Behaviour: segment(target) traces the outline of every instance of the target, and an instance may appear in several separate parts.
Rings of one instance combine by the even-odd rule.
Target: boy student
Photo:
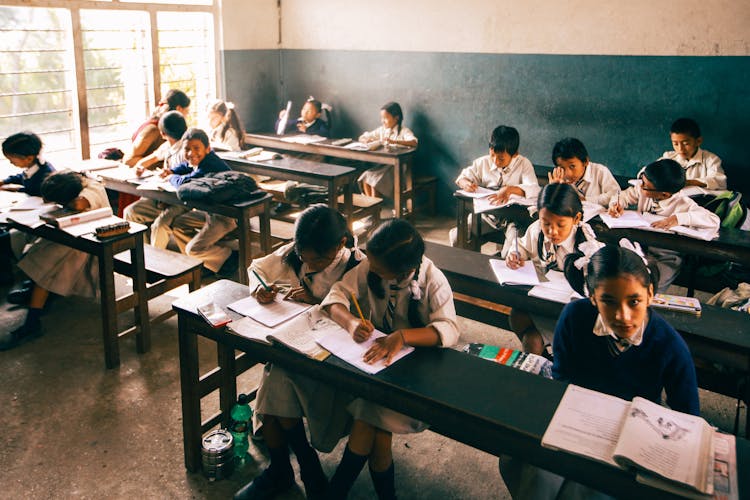
[[[670,129],[670,137],[674,151],[666,151],[661,158],[676,160],[685,171],[686,186],[696,186],[706,188],[710,190],[727,190],[727,179],[721,165],[721,159],[716,155],[700,148],[703,141],[698,123],[694,120],[689,118],[679,118],[672,125]]]
[[[619,185],[607,167],[590,161],[588,153],[583,143],[579,139],[569,137],[559,141],[553,146],[552,160],[555,167],[552,172],[548,174],[549,183],[566,183],[574,187],[581,201],[588,201],[606,207],[613,196],[617,195],[620,190]]]
[[[640,185],[628,188],[612,199],[609,206],[609,214],[618,218],[629,205],[636,205],[639,213],[649,212],[666,218],[652,223],[652,227],[666,229],[678,225],[719,230],[720,221],[717,215],[701,207],[689,197],[679,195],[679,191],[685,187],[685,172],[678,162],[670,159],[661,159],[646,166],[640,174]],[[683,259],[678,252],[653,247],[648,249],[647,258],[658,267],[660,277],[657,292],[664,293],[676,277]]]
[[[160,166],[167,170],[175,168],[185,160],[182,137],[187,129],[185,118],[179,111],[169,111],[160,117],[158,125],[162,137],[167,140],[153,153],[139,160],[135,166],[137,175],[141,176],[145,170]],[[141,199],[127,206],[123,215],[126,220],[143,224],[151,224],[150,244],[155,247],[166,248],[172,233],[172,224],[176,218],[189,210],[181,205],[169,205],[146,198]]]
[[[532,163],[526,158],[518,153],[520,139],[518,131],[513,127],[501,125],[495,128],[492,132],[489,143],[489,154],[476,159],[470,166],[463,169],[455,182],[463,191],[474,192],[480,187],[498,190],[488,197],[491,203],[499,206],[508,202],[509,197],[513,194],[527,198],[537,198],[540,188]],[[489,214],[483,214],[482,219],[496,229],[500,229],[503,224],[496,217]],[[516,232],[515,224],[507,222],[506,241],[514,240]],[[455,247],[457,239],[457,228],[452,228],[449,234],[451,245]]]
[[[193,210],[177,217],[173,224],[173,237],[182,252],[203,261],[204,269],[222,276],[231,276],[236,272],[238,264],[237,258],[231,258],[233,251],[229,248],[217,245],[218,241],[237,227],[236,221],[229,217]],[[201,177],[209,173],[231,170],[226,163],[211,150],[208,135],[201,129],[189,128],[182,138],[186,161],[171,169],[165,168],[161,175],[165,177],[171,174],[170,183],[177,188],[189,179]]]

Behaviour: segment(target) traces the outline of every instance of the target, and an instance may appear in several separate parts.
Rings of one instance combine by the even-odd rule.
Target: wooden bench
[[[201,287],[201,271],[202,261],[177,252],[157,248],[150,245],[144,245],[144,251],[146,275],[146,299],[150,300],[184,284],[188,285],[190,293]],[[122,252],[114,255],[114,272],[130,277],[134,274],[129,252]],[[117,307],[117,313],[132,308],[137,299],[133,293],[118,298]],[[151,320],[152,324],[159,323],[175,314],[171,309]],[[127,334],[129,329],[119,335],[121,336]]]

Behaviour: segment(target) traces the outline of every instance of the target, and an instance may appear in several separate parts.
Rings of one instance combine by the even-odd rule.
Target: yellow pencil
[[[354,293],[350,293],[354,304],[361,319],[363,324],[367,323],[366,322],[366,321],[356,297]]]

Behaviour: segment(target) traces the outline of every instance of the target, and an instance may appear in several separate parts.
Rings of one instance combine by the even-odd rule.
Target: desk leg
[[[457,240],[457,247],[462,248],[468,248],[468,215],[466,209],[467,205],[464,199],[457,199],[456,214]]]
[[[403,171],[404,181],[404,191],[409,193],[405,201],[406,203],[406,212],[409,217],[413,214],[414,198],[415,194],[413,190],[412,161],[408,160],[403,163],[404,173]]]
[[[197,472],[201,467],[201,405],[199,389],[199,368],[197,335],[190,330],[185,319],[179,314],[178,319],[178,337],[180,368],[181,400],[182,404],[183,439],[185,467],[190,472]]]
[[[352,229],[354,219],[353,210],[353,205],[352,182],[347,180],[346,182],[341,185],[342,193],[344,201],[343,207],[336,207],[339,211],[343,212],[350,230]],[[338,187],[334,187],[336,194],[334,200],[338,200]]]
[[[260,236],[261,247],[265,256],[272,253],[272,246],[270,222],[270,201],[265,203],[263,212],[259,214]]]
[[[237,399],[236,374],[235,352],[233,348],[221,343],[217,343],[217,359],[220,372],[220,409],[222,413],[222,422],[224,427],[228,427],[229,423],[231,410]]]
[[[479,252],[481,252],[481,248],[482,244],[481,242],[482,228],[482,214],[473,213],[473,207],[472,209],[471,233],[469,249]]]
[[[114,278],[113,253],[112,246],[108,244],[104,244],[101,251],[98,256],[100,291],[101,296],[100,300],[103,342],[104,346],[105,364],[106,368],[116,368],[120,363],[118,340],[116,299]]]
[[[131,261],[133,264],[134,273],[133,280],[133,290],[137,295],[137,300],[134,313],[137,330],[136,338],[137,352],[142,353],[148,352],[151,346],[150,323],[148,309],[148,299],[146,291],[146,279],[144,250],[143,246],[144,242],[144,233],[142,232],[135,235],[135,247],[131,249]]]
[[[401,170],[401,163],[400,159],[396,158],[395,165],[393,166],[394,186],[394,200],[395,218],[400,218],[402,215],[402,193]]]
[[[247,269],[252,261],[251,248],[250,215],[250,209],[244,209],[237,220],[239,233],[238,238],[238,251],[239,269],[238,267],[239,282],[243,284],[248,284]],[[262,231],[261,236],[262,239]]]

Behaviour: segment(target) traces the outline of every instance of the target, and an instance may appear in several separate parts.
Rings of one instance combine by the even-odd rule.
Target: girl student
[[[522,266],[526,260],[530,259],[546,273],[550,271],[564,272],[565,268],[584,254],[589,254],[604,245],[596,240],[594,232],[588,224],[582,222],[583,209],[578,193],[571,185],[563,183],[547,184],[539,193],[537,204],[539,219],[530,225],[524,236],[512,242],[506,260],[508,267],[516,269]],[[526,352],[551,356],[552,337],[556,320],[513,307],[510,317],[510,325],[521,341]]]
[[[308,498],[319,497],[325,492],[328,482],[323,472],[315,448],[329,453],[347,432],[352,419],[345,408],[351,398],[316,381],[289,372],[269,363],[265,367],[256,399],[256,431],[259,426],[270,455],[270,465],[256,478],[237,492],[234,498],[270,498],[290,488],[294,483],[294,474],[289,459],[289,447],[296,454],[301,476]],[[272,303],[284,284],[292,287],[286,294],[289,299],[317,305],[328,293],[332,285],[364,258],[363,254],[355,248],[348,248],[351,238],[344,216],[322,204],[311,206],[301,213],[296,222],[294,241],[280,248],[270,255],[253,261],[248,271],[250,287],[260,303]],[[311,444],[307,439],[302,417],[307,417]],[[266,290],[259,278],[271,289]]]
[[[587,271],[583,280],[580,273],[567,274],[572,285],[587,297],[566,305],[558,321],[554,339],[553,378],[629,400],[639,396],[661,404],[664,391],[668,406],[674,410],[695,415],[699,415],[699,400],[695,369],[689,349],[679,334],[657,313],[649,308],[659,278],[657,267],[648,265],[639,246],[623,239],[620,246],[608,245],[595,252],[584,264]],[[559,476],[507,457],[502,457],[500,463],[501,474],[514,498],[602,498],[606,495]]]
[[[17,346],[42,334],[40,317],[50,291],[61,296],[76,295],[94,297],[99,293],[97,257],[42,238],[34,241],[17,266],[33,281],[33,287],[28,304],[28,313],[23,325],[5,336],[0,343],[0,350],[6,350]],[[41,194],[45,200],[57,203],[72,210],[86,211],[110,206],[103,184],[72,171],[53,172],[41,185]]]
[[[358,343],[369,339],[375,327],[388,335],[377,340],[364,355],[364,361],[371,363],[383,360],[388,363],[403,346],[453,346],[459,337],[452,292],[446,278],[424,254],[424,243],[421,236],[411,224],[402,219],[390,219],[374,230],[367,244],[367,259],[336,283],[322,304],[334,320],[349,332]],[[394,469],[391,445],[393,433],[412,433],[424,430],[425,424],[388,409],[358,398],[348,406],[354,419],[350,436],[342,459],[330,482],[328,498],[345,498],[364,465],[368,460],[371,478],[379,498],[395,498]],[[353,296],[357,298],[365,317],[370,316],[372,320],[365,320],[351,312]]]
[[[209,138],[212,144],[234,151],[239,151],[244,149],[244,130],[238,115],[232,102],[226,102],[218,99],[211,102],[207,108],[209,129]]]
[[[410,129],[403,125],[403,113],[400,105],[396,102],[389,102],[382,106],[380,112],[382,125],[375,130],[363,133],[358,140],[366,144],[378,141],[385,147],[392,145],[411,147],[417,147],[418,140]],[[393,181],[392,166],[383,166],[367,170],[358,179],[362,184],[363,194],[370,196],[375,196],[380,193],[390,196],[393,191]]]

